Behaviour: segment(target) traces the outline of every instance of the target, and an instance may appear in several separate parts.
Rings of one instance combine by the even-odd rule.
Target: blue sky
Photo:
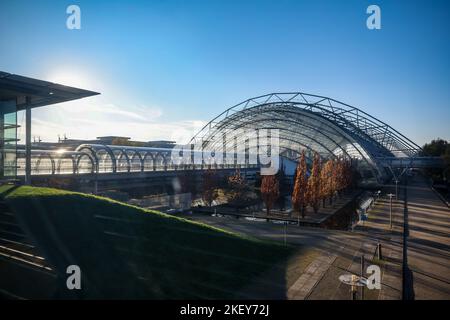
[[[277,91],[298,91],[329,96],[358,107],[391,125],[420,145],[435,137],[450,139],[450,38],[450,1],[371,1],[355,0],[337,1],[263,0],[155,1],[37,1],[1,0],[0,5],[0,70],[100,91],[101,96],[55,106],[44,107],[34,111],[33,135],[52,141],[65,132],[69,138],[92,138],[99,135],[124,135],[143,140],[170,138],[177,139],[193,133],[202,125],[225,109],[250,97]],[[367,30],[366,25],[366,9],[372,3],[381,7],[382,30]],[[66,25],[66,9],[71,3],[81,7],[81,30],[67,30]]]

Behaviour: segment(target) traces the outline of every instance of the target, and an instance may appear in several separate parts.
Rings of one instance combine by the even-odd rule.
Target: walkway
[[[382,270],[382,284],[381,289],[377,298],[381,300],[398,300],[402,299],[402,252],[403,244],[402,240],[403,224],[403,200],[396,201],[394,197],[392,204],[392,231],[390,228],[390,202],[386,194],[390,193],[395,194],[395,186],[388,185],[383,189],[382,196],[369,211],[369,219],[354,229],[382,245],[382,260],[377,263]]]
[[[450,299],[450,210],[427,185],[424,179],[420,176],[416,176],[409,180],[407,199],[407,210],[408,224],[407,253],[408,275],[407,280],[409,287],[408,297],[416,299]]]
[[[389,200],[384,197],[369,211],[369,220],[357,228],[369,237],[381,242],[383,249],[383,270],[382,281],[383,285],[380,293],[379,299],[428,299],[450,299],[450,210],[427,184],[425,179],[419,175],[408,177],[408,184],[406,194],[403,186],[399,186],[399,201],[393,200],[393,229],[389,229]],[[406,238],[405,291],[403,296],[402,280],[403,274],[403,233],[404,213],[406,217]],[[387,186],[385,193],[390,192],[395,193],[395,186]]]

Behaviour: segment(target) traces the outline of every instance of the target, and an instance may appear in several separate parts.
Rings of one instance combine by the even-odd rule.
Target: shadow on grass
[[[9,184],[5,185],[0,185],[0,200],[4,200],[5,197],[9,194],[15,190],[20,186],[18,185],[14,185]]]
[[[58,191],[50,189],[42,190],[28,187],[10,194],[6,199],[8,206],[27,228],[60,277],[60,297],[92,299],[104,298],[109,299],[192,299],[196,298],[215,299],[234,298],[242,288],[263,273],[286,260],[293,253],[293,248],[234,234],[204,225],[141,209],[116,202],[76,193]],[[65,296],[66,268],[70,265],[78,265],[82,273],[82,290],[78,296]],[[277,278],[273,280],[282,284],[282,279]]]

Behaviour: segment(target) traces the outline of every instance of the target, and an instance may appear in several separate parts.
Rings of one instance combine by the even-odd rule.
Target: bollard
[[[379,241],[377,245],[377,250],[378,260],[382,260],[383,259],[382,256],[382,249],[381,244]]]

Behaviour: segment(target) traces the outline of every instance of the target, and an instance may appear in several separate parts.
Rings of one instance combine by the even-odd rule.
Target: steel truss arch
[[[248,99],[227,109],[209,122],[191,139],[191,143],[201,145],[203,149],[208,149],[218,143],[213,141],[227,132],[239,129],[257,129],[259,124],[270,126],[271,128],[285,130],[290,129],[290,133],[285,136],[280,136],[280,140],[286,140],[286,146],[289,146],[288,140],[298,140],[316,151],[324,147],[331,154],[335,154],[339,148],[346,155],[357,153],[366,162],[367,168],[373,172],[378,179],[386,173],[379,163],[379,159],[386,157],[412,157],[417,155],[421,149],[412,141],[387,124],[360,109],[331,98],[299,92],[293,93],[273,93]]]

